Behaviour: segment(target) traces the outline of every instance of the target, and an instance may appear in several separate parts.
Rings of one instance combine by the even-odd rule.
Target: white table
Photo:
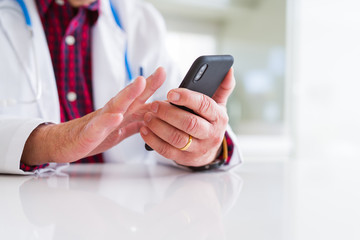
[[[340,167],[334,163],[326,165],[306,161],[301,164],[296,162],[280,163],[247,163],[228,172],[191,173],[168,166],[135,164],[72,165],[60,174],[40,177],[0,175],[0,239],[197,239],[277,239],[360,239],[360,171],[351,164],[342,164]]]

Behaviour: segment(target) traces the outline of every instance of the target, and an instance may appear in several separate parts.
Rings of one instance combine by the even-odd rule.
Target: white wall
[[[294,85],[293,94],[295,102],[295,112],[294,119],[296,134],[296,153],[301,160],[308,159],[321,161],[355,159],[360,158],[360,110],[359,106],[360,98],[360,0],[290,0],[293,10],[293,58],[294,68],[292,74],[294,78]]]

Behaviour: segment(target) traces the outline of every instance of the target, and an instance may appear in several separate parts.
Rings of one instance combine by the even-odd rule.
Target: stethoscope
[[[34,94],[35,98],[28,100],[4,99],[0,99],[0,106],[3,107],[10,106],[18,104],[27,104],[36,103],[41,98],[42,92],[42,87],[41,82],[39,78],[38,69],[36,58],[36,54],[35,50],[34,41],[32,41],[33,59],[35,66],[35,73],[36,89]],[[31,37],[33,37],[33,28],[32,23],[29,12],[25,3],[24,0],[15,0],[19,5],[21,9],[23,16],[24,16],[26,25],[29,30]],[[125,51],[124,58],[125,66],[127,77],[129,83],[133,78],[131,69],[128,58],[128,50],[127,43],[125,43]],[[120,29],[124,31],[124,29],[119,16],[111,0],[109,0],[111,11],[116,24]],[[32,75],[27,70],[26,74],[30,81]],[[10,39],[5,33],[5,36],[8,40],[11,45]],[[22,64],[22,62],[19,56],[17,57]],[[22,67],[26,70],[25,66]]]

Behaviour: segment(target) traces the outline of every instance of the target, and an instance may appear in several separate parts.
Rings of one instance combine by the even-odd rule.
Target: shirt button
[[[68,92],[66,97],[68,98],[66,99],[70,102],[74,102],[77,98],[77,94],[76,93],[71,91],[72,92]]]
[[[71,35],[67,35],[69,36],[66,36],[65,41],[67,45],[71,46],[75,44],[75,37]]]
[[[60,6],[63,6],[65,4],[64,0],[55,0],[56,4]]]

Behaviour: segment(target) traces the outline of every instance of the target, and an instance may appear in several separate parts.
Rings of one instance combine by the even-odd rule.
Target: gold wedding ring
[[[192,142],[192,137],[193,136],[189,135],[188,141],[186,145],[183,147],[178,150],[184,151],[187,150],[190,146]]]

